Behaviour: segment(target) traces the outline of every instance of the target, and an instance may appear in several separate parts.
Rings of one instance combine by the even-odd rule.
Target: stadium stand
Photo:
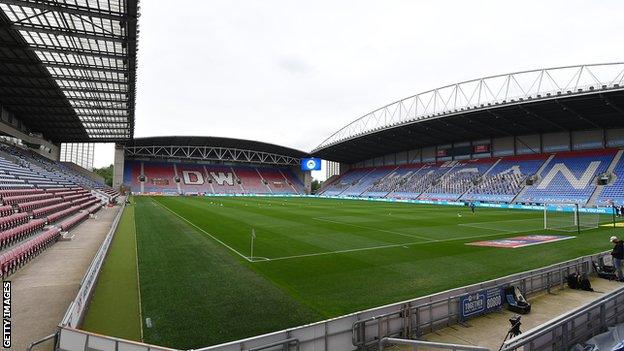
[[[302,194],[304,186],[301,181],[288,169],[277,168],[221,165],[188,163],[181,162],[173,163],[154,161],[146,161],[129,160],[125,161],[124,182],[129,185],[133,193],[189,194]]]
[[[410,180],[413,175],[419,171],[424,166],[421,164],[416,164],[414,165],[405,165],[395,169],[384,178],[381,179],[370,187],[364,195],[368,197],[386,197],[390,193],[394,191]]]
[[[47,159],[31,151],[3,144],[0,144],[0,220],[0,267],[3,278],[9,275],[58,240],[61,233],[74,227],[102,207],[102,200],[93,195],[90,187],[105,195],[105,201],[112,201],[119,195],[117,191],[80,174],[69,167]],[[52,225],[60,220],[64,220],[59,225]]]
[[[577,203],[585,205],[596,191],[600,191],[597,204],[604,205],[624,202],[624,162],[621,157],[623,151],[616,149],[593,150],[514,156],[455,161],[370,168],[356,168],[335,179],[319,193],[326,196],[381,197],[405,199],[496,202],[553,203]],[[613,181],[602,189],[597,187],[597,177],[606,174]],[[534,183],[526,185],[530,179]]]
[[[615,156],[620,158],[613,161],[617,162],[612,171],[608,176],[615,179],[609,184],[604,187],[598,199],[596,204],[604,206],[613,205],[624,205],[624,157],[622,157],[623,149]]]
[[[480,182],[464,195],[461,199],[468,201],[499,202],[511,202],[517,194],[521,191],[525,184],[527,177],[535,174],[548,157],[548,155],[524,155],[518,156],[506,157],[500,160],[487,174],[483,176]]]
[[[440,181],[443,176],[450,171],[457,165],[457,162],[447,161],[448,162],[434,163],[429,163],[422,166],[417,172],[413,173],[407,178],[403,179],[388,197],[395,198],[400,198],[415,199],[428,190],[433,185]]]
[[[556,154],[537,176],[540,180],[535,184],[527,187],[524,193],[518,196],[517,202],[546,203],[571,203],[586,204],[592,194],[596,189],[596,177],[604,173],[611,163],[617,151],[612,149],[575,152],[565,152]]]
[[[298,194],[303,193],[303,184],[300,182],[294,181],[294,176],[289,172],[285,172],[292,176],[287,178],[286,173],[279,169],[265,168],[256,168],[259,174],[266,183],[270,189],[272,194]]]
[[[418,198],[422,199],[445,200],[456,200],[474,186],[481,177],[486,174],[499,159],[489,159],[480,159],[461,161],[452,166],[451,170],[447,172],[434,184],[424,193]]]
[[[350,170],[345,174],[341,177],[335,181],[322,192],[322,195],[333,196],[341,195],[343,192],[352,186],[356,185],[361,179],[370,173],[374,171],[374,169],[368,168],[364,168],[360,169],[356,169]]]
[[[374,184],[380,182],[388,175],[398,167],[382,167],[373,169],[373,170],[360,179],[359,179],[357,183],[353,185],[343,192],[343,195],[350,196],[358,196],[362,195]]]
[[[214,165],[206,165],[205,167],[208,180],[207,181],[211,189],[213,194],[230,194],[243,193],[244,191],[233,172],[232,171],[231,167]]]

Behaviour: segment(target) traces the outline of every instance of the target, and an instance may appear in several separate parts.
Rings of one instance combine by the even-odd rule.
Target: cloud
[[[295,56],[291,56],[289,57],[284,57],[278,61],[278,67],[288,73],[298,75],[302,75],[311,73],[313,71],[313,67],[307,63],[305,59]]]
[[[309,151],[330,135],[356,118],[396,100],[438,87],[480,77],[529,69],[579,64],[620,61],[622,48],[615,44],[624,29],[620,16],[624,11],[624,1],[589,2],[578,0],[527,0],[521,3],[492,0],[392,1],[359,0],[306,2],[282,0],[178,0],[173,7],[166,0],[151,0],[142,2],[141,8],[135,136],[139,137],[159,135],[208,135],[259,140]],[[173,18],[184,18],[178,26],[162,26]]]

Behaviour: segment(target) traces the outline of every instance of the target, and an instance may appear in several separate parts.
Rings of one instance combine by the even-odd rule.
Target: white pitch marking
[[[490,237],[499,236],[502,234],[498,234],[478,235],[474,236],[455,238],[433,240],[425,242],[420,241],[416,242],[396,244],[386,245],[353,249],[342,250],[325,252],[305,254],[288,256],[272,258],[257,262],[266,262],[301,258],[337,254],[355,252],[373,250],[390,248],[399,247],[403,247],[420,245],[424,245],[434,243],[457,241],[471,239],[485,238]],[[520,233],[524,231],[509,231],[509,233]]]
[[[193,223],[191,222],[187,219],[173,211],[166,206],[162,204],[155,200],[154,200],[156,203],[188,223],[200,231],[204,233],[233,252],[240,256],[249,262],[253,262],[249,257],[244,255],[235,249],[225,243],[213,235],[204,230]]]
[[[514,222],[523,221],[538,221],[534,218],[530,218],[528,219],[524,219],[506,220],[487,222],[465,223],[460,223],[456,225],[480,229],[490,230],[494,230],[504,232],[516,233],[520,231],[517,231],[494,228],[487,226],[487,224],[494,223]],[[524,232],[543,229],[544,228],[537,228],[533,229],[524,230],[521,232]]]
[[[312,218],[316,220],[329,222],[344,225],[371,230],[403,236],[408,237],[431,241],[434,239],[415,235],[411,235],[403,233],[392,231],[380,229],[372,227],[363,226],[354,224],[331,220],[317,217],[318,218]]]

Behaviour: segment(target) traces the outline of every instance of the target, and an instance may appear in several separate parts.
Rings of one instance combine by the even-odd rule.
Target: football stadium
[[[189,124],[188,135],[135,137],[135,110],[139,39],[139,6],[135,0],[78,1],[0,0],[0,270],[3,280],[3,348],[18,350],[106,351],[195,350],[230,351],[291,350],[339,351],[356,350],[620,350],[624,341],[624,286],[619,272],[624,224],[624,62],[540,68],[510,73],[496,72],[417,93],[372,110],[313,143],[318,146],[305,151],[269,142],[224,136],[203,135]],[[91,169],[92,143],[115,143],[111,185]],[[327,176],[318,188],[312,185],[319,170]]]

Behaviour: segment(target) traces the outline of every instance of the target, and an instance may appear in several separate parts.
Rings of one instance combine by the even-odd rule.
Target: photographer
[[[614,267],[616,269],[617,275],[619,281],[624,281],[624,275],[622,271],[622,261],[624,258],[624,241],[619,240],[617,236],[612,236],[609,241],[615,245],[611,253],[612,257],[613,257]]]

